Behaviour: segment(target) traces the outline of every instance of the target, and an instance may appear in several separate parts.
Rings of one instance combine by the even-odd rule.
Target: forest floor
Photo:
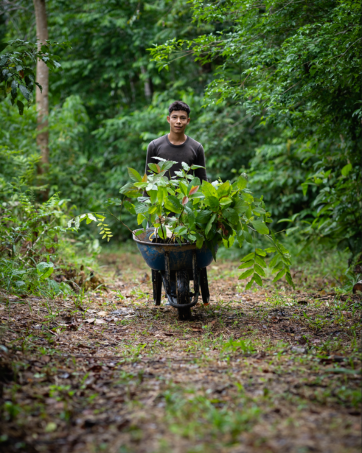
[[[34,297],[20,298],[0,293],[1,347],[1,386],[3,404],[0,452],[25,452],[194,453],[198,452],[215,453],[294,452],[349,453],[361,451],[361,382],[360,301],[355,297],[336,295],[327,283],[314,279],[313,288],[297,277],[297,290],[292,292],[280,286],[244,292],[238,278],[237,263],[218,262],[209,267],[211,302],[207,307],[197,304],[191,321],[178,321],[176,310],[163,304],[158,308],[153,305],[150,272],[137,254],[104,254],[102,268],[108,291],[95,291],[63,299],[49,300]]]

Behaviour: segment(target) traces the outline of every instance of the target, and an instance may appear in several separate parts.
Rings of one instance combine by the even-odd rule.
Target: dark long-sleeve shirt
[[[180,171],[182,168],[182,162],[184,162],[190,166],[195,165],[205,166],[205,158],[203,146],[195,140],[188,136],[185,142],[180,145],[175,145],[170,142],[167,134],[154,140],[150,143],[147,150],[146,167],[145,172],[149,174],[150,170],[148,166],[149,163],[159,164],[159,160],[153,158],[156,156],[168,160],[176,161],[178,163],[173,165],[166,175],[170,178],[175,175],[175,171]],[[207,180],[206,172],[205,168],[194,170],[194,175],[201,180]]]

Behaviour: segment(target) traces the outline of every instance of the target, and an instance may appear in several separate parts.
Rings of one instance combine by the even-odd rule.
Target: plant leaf
[[[254,273],[254,269],[248,269],[248,270],[241,274],[238,278],[239,279],[244,279],[250,276]]]
[[[130,179],[135,182],[142,182],[142,178],[141,175],[134,169],[129,167],[127,168]]]
[[[254,220],[251,222],[254,227],[258,233],[265,235],[265,234],[269,234],[269,230],[265,223],[259,220]]]

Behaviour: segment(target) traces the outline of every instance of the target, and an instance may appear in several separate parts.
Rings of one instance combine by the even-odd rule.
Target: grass
[[[0,440],[4,449],[23,444],[23,450],[34,448],[38,451],[96,452],[100,451],[165,453],[171,451],[181,452],[230,453],[244,444],[252,452],[282,451],[280,445],[287,445],[290,452],[310,451],[305,439],[321,438],[330,452],[359,452],[357,417],[361,407],[360,372],[359,310],[354,299],[341,300],[338,291],[322,300],[318,284],[316,288],[298,287],[296,293],[273,287],[241,293],[235,264],[220,260],[209,271],[212,299],[210,306],[197,305],[192,322],[178,322],[175,311],[169,308],[154,308],[149,301],[151,282],[143,278],[146,268],[138,256],[119,255],[113,249],[102,258],[108,264],[109,292],[82,293],[62,299],[25,300],[15,304],[9,300],[2,311],[2,343],[7,351],[2,357],[5,368],[14,375],[4,383],[4,435]],[[98,325],[87,324],[85,320],[104,310],[110,320],[112,311],[119,308],[134,310],[134,317]],[[64,316],[74,319],[75,330],[64,324]],[[299,304],[300,299],[309,301],[304,305]],[[315,441],[312,445],[318,452],[318,446]]]

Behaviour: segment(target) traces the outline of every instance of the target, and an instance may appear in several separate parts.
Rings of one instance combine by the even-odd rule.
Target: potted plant
[[[190,167],[186,163],[182,163],[182,170],[177,172],[175,177],[168,179],[166,173],[176,162],[158,158],[159,164],[149,164],[150,174],[140,175],[134,168],[128,168],[128,173],[131,181],[121,188],[120,192],[123,196],[121,205],[137,218],[137,222],[145,230],[147,225],[155,228],[155,238],[163,242],[196,243],[197,248],[201,248],[204,244],[215,254],[215,246],[222,243],[227,249],[236,242],[241,246],[244,241],[254,245],[256,235],[264,236],[270,241],[271,247],[261,249],[254,246],[254,251],[242,258],[240,268],[242,272],[238,279],[251,278],[244,289],[250,289],[254,283],[261,286],[267,264],[264,258],[270,254],[274,255],[268,265],[276,275],[272,281],[275,282],[284,276],[289,284],[294,286],[290,272],[290,254],[269,230],[268,225],[272,220],[266,209],[262,198],[256,199],[247,187],[248,183],[247,176],[243,173],[233,182],[220,180],[212,182],[201,181],[193,175],[193,170],[201,167],[195,165]],[[97,221],[103,238],[109,240],[112,235],[103,214],[95,213],[87,213],[72,220],[76,226],[82,221]],[[143,232],[139,230],[136,234]]]

